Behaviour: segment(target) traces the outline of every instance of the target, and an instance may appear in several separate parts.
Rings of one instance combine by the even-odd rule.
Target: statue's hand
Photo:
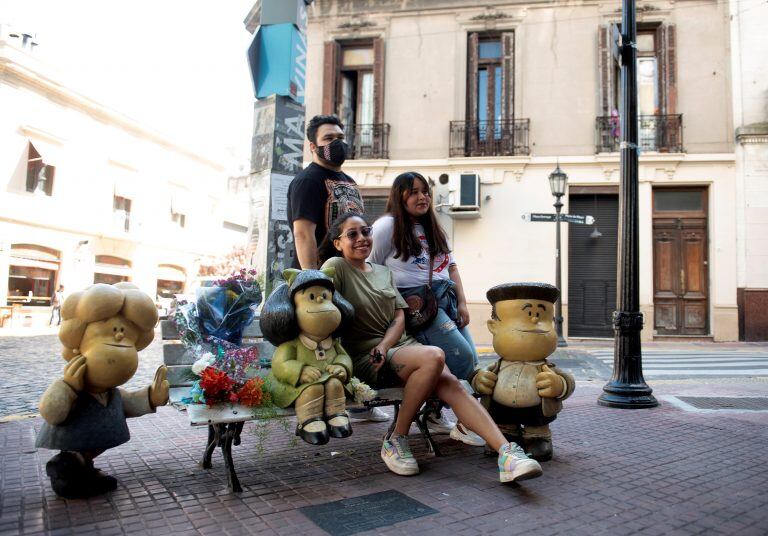
[[[489,370],[481,370],[477,372],[472,381],[472,385],[475,391],[483,395],[491,395],[497,382],[497,374]]]
[[[563,383],[559,375],[553,372],[546,364],[542,366],[542,372],[539,372],[536,376],[536,386],[540,397],[545,398],[556,398],[562,395],[563,391]]]
[[[320,379],[322,373],[317,367],[306,365],[302,368],[299,380],[299,384],[305,384],[314,382]]]
[[[345,368],[341,365],[331,364],[326,367],[326,371],[333,376],[337,377],[342,383],[346,382],[347,378],[347,372]]]
[[[166,378],[167,374],[167,369],[165,365],[161,365],[157,370],[154,378],[149,390],[149,400],[153,408],[166,405],[169,399],[169,383]]]
[[[71,360],[64,368],[63,381],[78,394],[84,389],[84,378],[86,370],[86,356],[80,355]]]

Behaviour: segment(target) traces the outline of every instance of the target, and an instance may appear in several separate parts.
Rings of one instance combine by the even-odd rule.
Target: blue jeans
[[[479,361],[475,346],[467,327],[457,328],[458,317],[457,302],[453,281],[440,280],[433,282],[432,288],[438,303],[438,310],[434,321],[425,329],[412,335],[422,344],[435,346],[441,348],[445,352],[446,364],[451,372],[460,380],[467,380]],[[400,289],[402,296],[407,296],[416,289]]]

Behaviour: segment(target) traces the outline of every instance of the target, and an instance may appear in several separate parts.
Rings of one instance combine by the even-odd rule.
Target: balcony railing
[[[682,114],[674,115],[642,115],[638,117],[638,138],[641,151],[679,153],[683,153],[683,139]],[[620,150],[620,118],[616,116],[599,116],[596,123],[596,149],[597,153],[606,152],[616,152]]]
[[[386,123],[380,124],[361,124],[353,125],[349,138],[352,153],[350,159],[389,159],[389,153],[388,148],[390,125]]]
[[[450,121],[450,140],[449,157],[502,156],[526,155],[530,154],[529,143],[530,119],[518,119],[514,120],[482,121]]]

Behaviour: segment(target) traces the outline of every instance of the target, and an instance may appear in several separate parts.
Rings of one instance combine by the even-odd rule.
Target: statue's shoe
[[[327,423],[330,436],[336,438],[345,438],[352,435],[352,429],[348,415],[344,411],[327,416]]]
[[[86,498],[102,494],[117,489],[117,480],[113,477],[105,474],[101,471],[94,468],[92,464],[84,460],[82,456],[74,452],[63,451],[50,459],[46,466],[46,474],[50,477],[52,489],[61,497],[69,499]]]
[[[524,438],[524,444],[526,453],[532,458],[540,462],[552,460],[553,454],[553,448],[551,438],[531,437],[533,438]]]
[[[330,437],[328,429],[322,417],[315,417],[298,424],[296,430],[296,435],[300,437],[306,442],[313,445],[323,445],[328,443]]]
[[[100,470],[94,468],[89,476],[90,482],[89,486],[92,491],[93,489],[94,494],[99,494],[115,490],[117,487],[117,480],[113,477],[104,473]]]

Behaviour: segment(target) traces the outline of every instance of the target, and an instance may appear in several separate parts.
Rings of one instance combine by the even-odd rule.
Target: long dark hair
[[[345,221],[353,217],[357,217],[364,221],[366,225],[370,225],[364,215],[353,212],[346,212],[335,219],[331,224],[327,233],[318,248],[318,255],[321,265],[327,260],[333,257],[341,256],[341,252],[336,249],[333,243],[336,238],[340,235],[342,227]]]
[[[395,252],[395,258],[401,258],[405,260],[411,256],[419,256],[422,251],[422,246],[416,235],[412,223],[413,217],[405,210],[405,198],[411,194],[416,178],[424,182],[430,194],[430,204],[428,212],[424,215],[418,218],[418,222],[423,226],[428,244],[430,255],[434,257],[440,254],[449,254],[450,250],[445,233],[438,223],[434,210],[431,197],[431,188],[427,180],[417,172],[410,171],[401,174],[396,177],[391,188],[385,211],[394,218],[393,241]]]

